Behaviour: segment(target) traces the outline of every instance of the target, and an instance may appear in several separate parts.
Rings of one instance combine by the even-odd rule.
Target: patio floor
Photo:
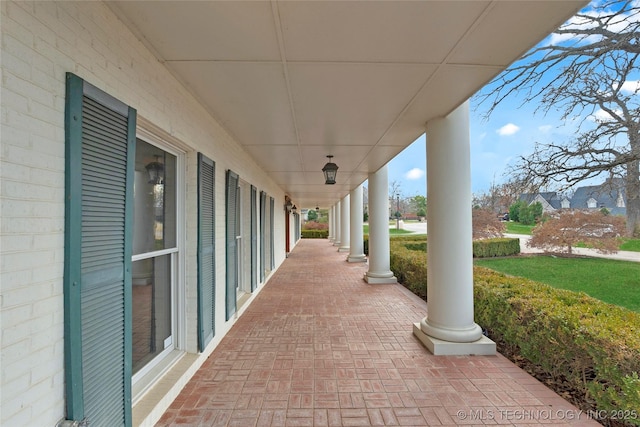
[[[157,426],[353,426],[390,425],[413,426],[496,425],[600,425],[502,356],[432,356],[412,334],[412,325],[426,315],[426,303],[399,285],[369,285],[362,279],[367,267],[366,263],[346,263],[347,253],[339,253],[326,239],[302,239],[265,287],[162,417]]]

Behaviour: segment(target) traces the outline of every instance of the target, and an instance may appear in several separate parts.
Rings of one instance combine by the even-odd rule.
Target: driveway
[[[627,261],[636,262],[640,262],[640,252],[626,251],[618,251],[617,253],[609,254],[604,254],[588,248],[573,248],[573,254],[599,258],[603,258]],[[529,235],[513,234],[506,234],[503,236],[510,238],[518,238],[520,241],[520,245],[521,253],[544,253],[542,249],[528,247],[528,243],[531,238]],[[424,222],[405,222],[403,225],[403,229],[418,234],[427,234],[427,224],[425,220]],[[390,228],[396,228],[395,222],[394,224],[390,224]]]
[[[607,254],[600,253],[592,249],[582,248],[573,248],[572,250],[574,254],[592,257],[603,258],[636,262],[640,262],[640,252],[624,251],[618,251],[617,253]],[[520,238],[520,247],[521,253],[543,253],[543,250],[536,248],[532,248],[527,245],[532,236],[527,235],[510,234],[505,234],[504,237],[515,238]]]

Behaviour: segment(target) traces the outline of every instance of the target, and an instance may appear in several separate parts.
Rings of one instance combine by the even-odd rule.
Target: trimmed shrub
[[[520,253],[520,243],[518,238],[494,238],[492,239],[477,240],[473,241],[473,256],[476,258],[499,257],[516,255]]]
[[[305,229],[301,230],[301,237],[304,238],[327,238],[329,233],[328,230],[310,230]]]
[[[515,238],[493,238],[473,241],[473,257],[478,258],[495,257],[510,256],[520,254],[520,246],[519,239]],[[402,242],[405,248],[410,250],[427,252],[427,235],[410,235],[408,236],[400,236],[392,238],[390,242]]]
[[[552,377],[565,379],[576,389],[581,390],[594,401],[594,409],[611,414],[619,412],[639,410],[640,402],[640,315],[624,308],[605,303],[581,293],[557,289],[525,279],[504,275],[482,267],[475,267],[474,275],[475,307],[476,321],[487,329],[490,336],[516,348],[521,356],[541,367]],[[640,425],[640,415],[636,412],[636,416],[630,415],[626,421],[629,425]]]
[[[400,283],[417,295],[426,300],[427,292],[427,259],[426,250],[418,250],[407,248],[417,245],[421,245],[426,246],[426,242],[418,243],[407,242],[403,239],[390,239],[390,268]],[[426,236],[421,236],[423,241]]]

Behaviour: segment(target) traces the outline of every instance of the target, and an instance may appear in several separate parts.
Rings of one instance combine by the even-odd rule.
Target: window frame
[[[172,359],[171,354],[177,352],[181,354],[185,351],[187,338],[186,295],[185,222],[186,210],[186,151],[177,146],[148,128],[139,117],[135,140],[139,139],[176,157],[176,210],[175,214],[176,230],[176,246],[155,251],[132,255],[132,262],[171,254],[171,277],[172,281],[171,290],[172,305],[171,309],[172,323],[171,335],[172,339],[172,345],[165,349],[138,371],[132,375],[131,379],[133,390],[132,396],[134,403],[142,396],[149,386],[153,385],[153,380],[148,377],[156,378],[158,369],[164,372]]]

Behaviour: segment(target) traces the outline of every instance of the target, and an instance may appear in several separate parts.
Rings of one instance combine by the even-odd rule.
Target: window
[[[178,160],[177,156],[138,138],[136,142],[136,154],[134,180],[134,203],[132,273],[132,370],[134,374],[140,372],[159,356],[170,352],[174,347],[174,336],[176,329],[176,276],[178,262],[177,225],[177,172]]]

